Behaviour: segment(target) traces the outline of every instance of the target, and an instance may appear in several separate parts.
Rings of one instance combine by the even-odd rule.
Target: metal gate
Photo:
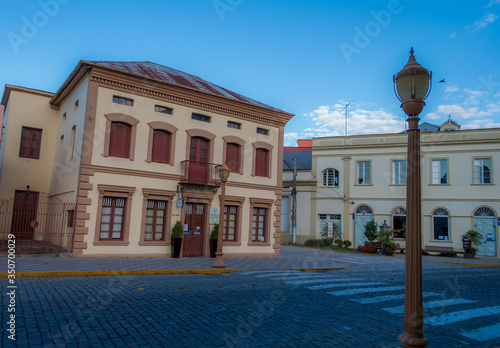
[[[72,251],[75,211],[76,203],[66,203],[46,193],[31,191],[16,191],[15,197],[10,199],[0,199],[0,237],[1,243],[0,254],[6,253],[9,239],[15,239],[15,254],[56,254]]]

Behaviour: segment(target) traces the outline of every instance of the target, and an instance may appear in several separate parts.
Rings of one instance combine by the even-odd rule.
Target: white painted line
[[[404,292],[403,294],[393,295],[387,295],[374,297],[358,299],[352,299],[352,301],[358,302],[363,304],[378,303],[390,301],[392,301],[404,299]],[[439,296],[440,294],[441,293],[425,292],[424,291],[423,296],[424,297]]]
[[[298,275],[294,274],[287,274],[280,277],[271,278],[269,279],[276,280],[284,280],[282,279],[290,280],[288,279],[294,280],[307,279],[307,278],[311,279],[316,278],[320,279],[327,278],[342,279],[342,276],[335,275],[331,275],[307,274]]]
[[[283,271],[281,272],[270,272],[266,274],[258,274],[255,276],[259,278],[270,277],[282,276],[284,277],[298,275],[303,274],[302,272],[296,271]]]
[[[432,317],[428,317],[424,319],[424,323],[431,325],[438,326],[445,325],[457,322],[468,320],[474,318],[500,314],[500,306],[494,306],[492,307],[486,307],[469,310],[460,311],[448,313]]]
[[[348,283],[332,284],[327,284],[314,286],[306,287],[311,290],[316,290],[332,288],[340,287],[359,286],[369,286],[374,285],[385,284],[382,282],[356,282],[352,283]]]
[[[457,299],[454,299],[442,300],[426,302],[423,303],[423,307],[424,309],[431,308],[449,306],[453,305],[470,303],[477,302],[475,301],[464,299],[459,299],[461,298]],[[399,306],[384,308],[382,309],[391,313],[399,314],[400,313],[404,313],[404,305]]]
[[[299,273],[298,271],[290,270],[250,270],[248,271],[240,271],[236,274],[247,275],[267,274],[273,273],[275,274],[292,273]]]
[[[336,281],[360,281],[363,279],[359,278],[337,278],[329,277],[331,278],[321,279],[308,279],[293,281],[285,281],[285,283],[294,285],[298,285],[312,283],[320,283]]]
[[[330,292],[326,292],[329,294],[335,296],[341,296],[358,294],[362,293],[366,293],[384,291],[390,291],[403,290],[405,286],[393,286],[391,287],[381,287],[369,288],[355,289],[338,291]]]
[[[480,341],[485,341],[498,338],[500,337],[500,323],[498,323],[493,325],[466,332],[461,333],[462,335],[475,340]]]

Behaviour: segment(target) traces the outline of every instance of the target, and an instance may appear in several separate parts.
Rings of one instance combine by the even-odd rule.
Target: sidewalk
[[[300,247],[281,246],[281,257],[229,257],[223,258],[226,267],[222,269],[213,269],[212,265],[215,259],[203,257],[176,258],[85,258],[38,256],[18,256],[14,259],[16,267],[16,276],[65,276],[88,275],[135,274],[200,273],[214,274],[239,270],[248,270],[267,269],[271,270],[288,269],[318,271],[323,270],[344,269],[346,264],[340,260],[336,260],[336,255],[347,255],[344,253]],[[438,262],[449,263],[467,266],[493,266],[500,267],[500,258],[484,257],[476,259],[451,258],[435,256],[423,256],[423,262]],[[7,255],[2,255],[5,273],[0,268],[0,276],[5,277],[7,268]],[[404,258],[404,255],[397,254],[393,257]],[[373,257],[385,257],[383,256],[369,255]]]

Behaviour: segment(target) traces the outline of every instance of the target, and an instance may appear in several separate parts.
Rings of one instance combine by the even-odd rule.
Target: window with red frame
[[[147,202],[144,240],[153,241],[160,241],[164,240],[165,235],[166,217],[166,201],[156,200],[148,200]]]
[[[121,240],[123,237],[123,225],[125,210],[125,198],[113,197],[103,197],[102,209],[101,213],[100,236],[99,234],[100,240]]]
[[[230,170],[230,172],[237,173],[239,173],[240,165],[240,147],[238,144],[232,143],[228,143],[226,149],[226,164]]]
[[[238,208],[237,206],[225,206],[224,209],[224,241],[236,241],[237,216]]]
[[[259,242],[266,242],[266,228],[267,208],[260,208],[256,207],[253,208],[252,231],[252,241]]]
[[[29,158],[35,159],[39,159],[40,154],[40,150],[42,131],[41,129],[37,129],[25,127],[22,127],[21,141],[20,146],[19,156]]]
[[[119,122],[112,122],[111,125],[110,141],[109,148],[109,156],[120,157],[125,158],[129,158],[130,146],[131,126],[127,124]]]
[[[169,164],[170,144],[170,135],[168,132],[161,130],[155,130],[153,134],[152,162],[165,163]]]
[[[260,148],[259,147],[256,151],[255,176],[260,176],[267,177],[268,175],[268,159],[269,154],[268,150]]]

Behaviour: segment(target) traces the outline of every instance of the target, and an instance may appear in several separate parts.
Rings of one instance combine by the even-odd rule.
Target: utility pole
[[[345,105],[345,107],[340,111],[344,111],[345,109],[345,136],[349,135],[348,134],[347,130],[348,114],[348,106],[354,101],[349,101],[351,102],[347,102],[349,103]]]
[[[292,197],[292,218],[291,216],[292,224],[292,229],[291,233],[292,237],[292,243],[295,244],[296,242],[296,212],[297,204],[296,193],[297,195],[296,186],[296,178],[297,174],[296,167],[296,156],[292,159],[294,160],[293,165],[293,176]]]

